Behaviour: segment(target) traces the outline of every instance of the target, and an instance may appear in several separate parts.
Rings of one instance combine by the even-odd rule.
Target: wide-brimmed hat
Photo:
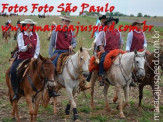
[[[22,24],[33,24],[35,25],[38,24],[31,19],[24,19],[26,20],[19,22]]]
[[[108,25],[109,22],[114,21],[116,22],[116,25],[119,21],[119,19],[117,18],[113,18],[112,16],[106,20],[104,24],[107,25]]]
[[[61,16],[59,17],[63,20],[66,20],[71,22],[73,21],[69,18],[71,17],[65,16]]]
[[[106,16],[107,15],[101,15],[103,16],[99,17],[99,20],[106,19],[107,19]]]
[[[132,24],[132,26],[134,26],[138,24],[144,25],[142,24],[144,23],[140,20],[135,20]]]
[[[53,21],[52,24],[55,25],[57,24]]]

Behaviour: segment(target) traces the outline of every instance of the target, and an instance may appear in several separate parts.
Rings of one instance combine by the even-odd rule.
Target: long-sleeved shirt
[[[130,51],[131,45],[132,45],[133,35],[133,31],[129,32],[128,35],[126,45],[126,51]],[[147,47],[147,41],[144,33],[143,32],[144,38],[144,42],[143,47]],[[137,33],[141,33],[143,31],[139,31],[133,30]]]
[[[53,55],[53,49],[55,49],[56,45],[56,41],[57,35],[58,31],[57,33],[54,29],[53,31],[50,39],[49,50],[49,56],[52,57]],[[72,33],[72,37],[71,44],[73,47],[74,49],[76,46],[76,40],[74,36],[75,35],[73,31]]]
[[[104,31],[103,31],[99,32],[99,33],[96,39],[95,38],[96,46],[104,45],[105,47],[106,43],[106,38],[105,38],[106,36],[106,32]],[[118,33],[120,33],[120,37],[119,42],[120,45],[123,44],[123,38],[121,32]]]
[[[24,44],[23,33],[20,33],[18,36],[17,42],[18,42],[19,51],[24,52],[28,50],[27,45]],[[34,56],[34,58],[38,58],[40,51],[40,42],[38,34],[36,32],[37,38],[37,42],[35,51]],[[28,34],[25,30],[24,33],[26,35],[30,37],[31,36],[33,35],[31,31],[29,34],[29,35]]]

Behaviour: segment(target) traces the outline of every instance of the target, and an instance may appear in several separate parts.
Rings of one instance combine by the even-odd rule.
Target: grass
[[[153,102],[152,91],[147,86],[144,90],[144,97],[142,103],[144,111],[142,112],[138,111],[137,107],[138,101],[138,89],[130,90],[130,95],[129,102],[131,107],[124,110],[125,116],[126,114],[126,119],[123,120],[118,118],[119,111],[116,111],[116,115],[108,115],[108,113],[105,109],[105,103],[103,93],[103,88],[98,86],[96,83],[95,90],[94,100],[95,104],[95,109],[92,110],[90,107],[90,92],[89,90],[85,92],[87,97],[86,99],[83,93],[79,94],[76,100],[78,112],[80,117],[80,120],[85,121],[87,120],[93,122],[103,122],[107,121],[115,122],[113,121],[120,122],[136,121],[143,122],[152,122],[154,113],[150,110],[153,108]],[[0,98],[0,111],[3,115],[0,114],[0,121],[8,122],[13,121],[8,117],[10,116],[11,108],[7,94],[7,87],[5,84],[5,72],[10,65],[8,60],[10,56],[10,52],[16,47],[16,43],[13,39],[14,32],[11,32],[11,39],[9,39],[9,43],[5,44],[4,40],[2,40],[2,31],[0,31],[0,88],[0,94],[2,95]],[[61,103],[58,107],[58,112],[56,116],[54,115],[53,110],[53,106],[49,104],[47,108],[40,107],[38,116],[37,121],[41,122],[50,120],[54,121],[55,120],[61,121],[65,118],[64,111],[67,104],[68,103],[67,94],[63,88],[60,92],[61,96],[58,98],[58,102]],[[51,24],[52,21],[55,21],[59,25],[61,21],[58,16],[49,17],[40,19],[35,16],[14,16],[10,18],[12,19],[12,24],[15,24],[18,19],[24,20],[26,18],[32,19],[42,26],[47,24]],[[91,36],[92,32],[79,32],[76,38],[77,40],[77,46],[76,50],[78,50],[80,46],[86,47],[90,47],[93,40],[95,40]],[[48,53],[49,41],[47,40],[48,36],[48,32],[38,32],[40,38],[41,46],[41,53],[44,57],[48,57]],[[154,49],[152,36],[154,35],[154,29],[160,31],[160,40],[163,40],[163,27],[154,27],[152,32],[145,32],[148,43],[148,48],[152,53]],[[77,25],[77,22],[80,21],[80,25],[86,25],[95,24],[96,18],[90,17],[72,17],[72,24]],[[20,116],[25,116],[24,113],[28,115],[28,110],[26,102],[23,98],[19,104],[19,108]],[[115,110],[117,103],[113,105],[112,99],[114,95],[114,87],[110,87],[108,91],[108,97],[110,108]],[[147,21],[159,21],[163,22],[163,18],[158,18],[154,19],[150,18],[140,18],[143,19],[147,19]],[[124,43],[124,48],[125,50],[125,45],[127,38],[127,32],[122,32]],[[0,26],[4,25],[8,18],[4,18],[0,17],[1,23],[0,21]],[[121,22],[117,25],[123,24],[121,25],[132,24],[127,22]],[[163,106],[161,102],[160,110],[163,114]],[[136,18],[128,18],[131,19],[138,19]],[[163,118],[162,114],[159,115]],[[22,121],[25,119],[23,117]],[[72,110],[71,113],[72,116]],[[29,118],[29,116],[26,117]]]

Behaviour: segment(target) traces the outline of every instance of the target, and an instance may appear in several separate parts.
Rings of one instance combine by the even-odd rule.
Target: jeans
[[[17,68],[19,65],[23,60],[19,59],[17,59],[12,65],[11,67],[10,74],[12,87],[14,92],[18,91],[17,90],[18,84],[19,83],[17,75]]]
[[[110,52],[106,51],[105,53],[101,54],[101,57],[99,65],[99,76],[102,76],[104,71],[104,66],[103,65],[105,58],[105,56]]]
[[[53,61],[54,66],[55,64],[55,68],[57,65],[57,61],[59,57],[62,53],[69,52],[69,50],[55,50],[53,54],[53,57],[57,52],[57,56]]]

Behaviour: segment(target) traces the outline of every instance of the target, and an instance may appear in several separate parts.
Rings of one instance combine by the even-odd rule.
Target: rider
[[[18,39],[17,38],[18,32],[20,32],[20,27],[19,29],[20,25],[20,19],[18,19],[17,23],[16,28],[18,28],[15,33],[14,36],[14,40]]]
[[[137,20],[133,22],[132,25],[132,26],[136,26],[138,28],[136,29],[135,29],[132,31],[128,33],[127,41],[126,46],[126,51],[131,52],[135,50],[139,50],[147,47],[147,41],[145,35],[141,29],[141,28],[143,24],[140,20]]]
[[[100,86],[103,86],[104,85],[103,78],[104,67],[103,64],[105,57],[109,52],[110,51],[116,49],[123,49],[123,39],[121,33],[116,29],[111,30],[113,31],[109,31],[109,30],[105,32],[106,31],[101,31],[98,36],[97,39],[96,44],[99,48],[99,50],[100,50],[102,54],[101,55],[99,66],[99,78]],[[110,27],[111,25],[116,24],[120,21],[118,20],[120,19],[111,17],[105,21],[105,26],[106,26]]]
[[[68,52],[72,52],[75,47],[76,47],[76,40],[74,36],[75,35],[74,32],[70,31],[65,31],[65,32],[61,30],[62,31],[57,31],[56,33],[56,30],[53,30],[50,40],[49,51],[49,56],[51,57],[56,54],[57,54],[57,56],[54,60],[53,62],[55,66],[57,66],[57,62],[59,55],[61,55],[63,53]],[[69,25],[72,20],[71,21],[70,17],[66,16],[64,16],[59,18],[63,19],[62,20],[62,27],[65,26],[67,26],[67,29]],[[54,53],[53,50],[53,49],[55,49]]]
[[[17,75],[17,71],[16,70],[19,64],[23,61],[30,58],[38,58],[40,51],[40,44],[39,37],[37,33],[32,31],[34,25],[37,24],[37,23],[30,19],[24,19],[26,20],[19,22],[23,25],[21,26],[26,26],[27,29],[27,27],[29,28],[25,31],[26,30],[22,30],[22,31],[18,36],[17,42],[19,51],[17,59],[14,61],[11,67],[10,76],[11,74],[11,82],[14,94],[13,98],[11,99],[16,100],[20,99],[19,98],[18,95],[18,83],[19,83]],[[31,26],[28,26],[29,25]]]
[[[49,56],[51,57],[56,54],[57,54],[57,56],[53,61],[53,62],[56,68],[57,64],[57,61],[59,57],[62,53],[69,52],[71,53],[73,50],[74,49],[76,48],[76,40],[74,36],[75,35],[73,31],[66,31],[64,32],[63,30],[55,32],[57,31],[55,30],[53,30],[50,40],[49,51]],[[71,21],[70,17],[66,16],[60,17],[62,20],[62,27],[67,26],[67,29],[69,25],[72,20]],[[86,87],[85,85],[80,85],[81,88],[85,90],[89,88],[90,87]],[[53,49],[55,49],[54,53],[53,50]]]
[[[141,28],[143,24],[140,20],[137,20],[133,22],[132,25],[133,26],[137,27],[137,29],[135,29],[132,31],[128,33],[127,41],[126,46],[126,50],[127,52],[131,52],[135,50],[139,50],[145,48],[147,48],[147,41],[144,33],[141,29]],[[131,86],[135,86],[134,82],[132,81],[130,85]]]

